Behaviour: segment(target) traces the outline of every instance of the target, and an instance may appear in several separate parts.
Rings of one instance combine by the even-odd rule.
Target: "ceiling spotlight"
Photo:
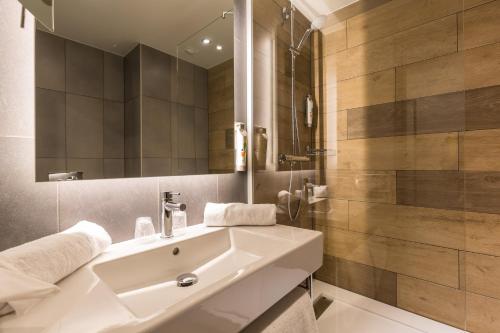
[[[211,40],[209,38],[205,38],[201,40],[202,44],[207,45],[211,43]]]
[[[220,51],[224,48],[220,45],[217,45],[216,48],[219,52]]]

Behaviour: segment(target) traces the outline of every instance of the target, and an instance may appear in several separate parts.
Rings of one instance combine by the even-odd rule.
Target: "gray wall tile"
[[[66,172],[66,158],[36,158],[36,182],[45,182],[50,181],[48,177],[49,173],[59,173]]]
[[[154,157],[171,158],[171,146],[172,142],[171,137],[171,103],[166,101],[144,96],[142,99],[142,124],[143,128],[142,135],[142,143],[143,157]]]
[[[124,124],[125,120],[124,111],[124,103],[118,102],[113,102],[105,100],[103,104],[103,154],[104,158],[124,158]]]
[[[195,143],[195,151],[197,159],[208,159],[208,138],[209,134],[208,123],[208,109],[195,108],[195,125],[194,129]]]
[[[67,40],[65,44],[66,46],[66,91],[75,94],[99,98],[103,98],[103,52],[97,49],[81,44]]]
[[[141,162],[140,158],[125,158],[124,165],[125,163],[125,177],[129,178],[134,177],[140,177],[141,175]]]
[[[183,158],[196,158],[195,147],[195,132],[194,134],[195,124],[194,107],[191,107],[179,104],[175,104],[173,107],[173,117],[172,122],[173,140],[172,144],[174,157]]]
[[[139,96],[140,92],[140,46],[138,45],[131,51],[125,56],[124,64],[125,72],[124,70],[125,80],[125,102],[135,98]]]
[[[67,94],[66,97],[66,111],[67,155],[68,158],[103,158],[103,104],[102,100],[89,97]]]
[[[208,71],[201,67],[195,65],[194,72],[194,105],[199,108],[207,109],[208,107],[207,97],[208,93]]]
[[[67,158],[67,167],[68,171],[79,171],[83,172],[83,180],[96,179],[101,179],[104,177],[103,164],[103,159],[101,158],[91,159],[93,158]]]
[[[201,174],[200,175],[209,173],[208,160],[209,159],[196,159],[196,168],[197,174]]]
[[[65,182],[59,185],[60,201],[60,220],[61,230],[67,229],[79,221],[85,219],[102,225],[112,236],[113,242],[117,242],[133,238],[136,218],[142,216],[152,216],[155,226],[158,226],[159,198],[158,191],[158,178],[145,179],[102,180]]]
[[[195,175],[197,172],[197,160],[193,158],[179,158],[178,160],[177,158],[177,163],[175,172],[172,174],[179,175]]]
[[[19,15],[21,11],[21,4],[17,1],[2,1],[1,6],[2,18],[0,19],[1,49],[0,74],[0,136],[15,136],[34,137],[34,88],[35,83],[34,60],[34,20],[28,18],[25,22],[25,29],[19,29]]]
[[[65,91],[65,40],[52,34],[38,30],[36,30],[36,43],[35,47],[36,61],[36,85],[37,87],[61,91]]]
[[[62,158],[66,157],[66,120],[65,111],[66,97],[64,92],[39,88],[36,88],[36,157],[58,157]]]
[[[238,202],[247,203],[247,197],[246,174],[236,173],[231,174],[223,174],[217,175],[218,179],[218,196],[217,201],[223,203],[234,202]]]
[[[172,175],[172,160],[169,158],[152,158],[146,157],[142,159],[142,176],[145,177],[159,176]]]
[[[180,192],[181,196],[177,200],[187,205],[188,226],[204,222],[203,221],[203,213],[206,202],[216,202],[217,198],[217,175],[201,175],[198,176],[160,177],[160,192],[169,191]]]
[[[125,146],[125,158],[139,158],[140,156],[140,101],[139,97],[134,99],[126,102],[125,105],[125,138],[124,142]]]
[[[103,64],[104,68],[103,77],[103,83],[104,87],[103,89],[104,99],[124,102],[124,60],[122,57],[105,52],[104,53]]]
[[[7,248],[14,246],[57,232],[57,188],[55,183],[34,183],[35,176],[34,171],[34,139],[14,138],[0,138],[0,192],[0,236],[0,251]]]
[[[171,62],[174,58],[169,55],[152,48],[145,45],[141,45],[142,83],[142,95],[170,101],[171,97],[170,95],[171,91]]]
[[[123,158],[113,159],[106,159],[106,157],[103,161],[103,177],[106,178],[124,178],[125,176],[125,167],[124,160]]]

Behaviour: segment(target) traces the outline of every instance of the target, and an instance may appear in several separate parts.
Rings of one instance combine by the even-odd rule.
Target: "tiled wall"
[[[210,173],[230,172],[235,169],[234,141],[234,61],[232,59],[208,69],[208,137],[209,155],[208,166]]]
[[[81,219],[88,219],[102,224],[111,234],[115,242],[133,237],[133,230],[136,216],[152,216],[157,226],[158,220],[159,192],[163,190],[173,190],[182,192],[181,200],[187,203],[189,224],[201,223],[204,205],[208,201],[246,201],[246,178],[244,174],[210,175],[131,179],[97,180],[57,183],[45,183],[35,182],[35,160],[34,115],[35,101],[34,42],[35,31],[33,18],[28,13],[25,28],[20,28],[21,5],[15,1],[0,0],[2,15],[0,22],[0,36],[2,43],[2,59],[0,66],[0,157],[0,249],[5,249],[58,231],[70,226]]]
[[[70,171],[84,171],[84,179],[91,179],[150,176],[200,174],[208,174],[208,135],[207,70],[142,44],[133,49],[124,58],[104,51],[37,30],[36,35],[36,85],[37,181],[48,181],[48,173]],[[229,110],[234,115],[234,107]],[[222,100],[224,96],[215,96]]]
[[[498,332],[500,328],[500,294],[497,287],[500,276],[500,202],[499,197],[500,161],[499,152],[500,62],[500,1],[473,1],[451,0],[421,1],[392,0],[365,12],[342,20],[330,17],[332,24],[325,29],[321,45],[322,55],[315,60],[315,68],[325,73],[314,82],[322,91],[323,131],[322,146],[337,150],[337,156],[325,160],[326,170],[320,174],[330,189],[330,200],[316,209],[317,228],[325,233],[325,263],[317,277],[328,282],[387,303],[472,332]]]
[[[36,30],[36,119],[36,149],[37,181],[48,181],[48,173],[71,171],[83,171],[85,179],[124,177],[124,83],[123,58],[119,56],[38,30]]]

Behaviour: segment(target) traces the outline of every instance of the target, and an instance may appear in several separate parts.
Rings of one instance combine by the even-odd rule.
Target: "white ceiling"
[[[359,0],[291,0],[294,4],[308,19],[312,21],[316,17],[322,15],[327,15],[338,10],[350,5],[358,1]]]
[[[188,40],[192,47],[197,46],[193,38],[199,43],[205,34],[215,42],[207,47],[202,47],[200,42],[198,52],[191,56],[184,52],[179,52],[179,56],[188,61],[203,67],[209,68],[232,57],[233,51],[233,36],[232,15],[225,20],[219,19],[213,25],[206,26],[221,16],[222,12],[232,9],[234,0],[104,0],[64,0],[55,2],[55,34],[73,40],[122,56],[127,54],[137,43],[142,43],[172,55],[176,56],[178,44]],[[224,52],[214,52],[215,44],[221,44]],[[204,29],[202,33],[198,33],[199,29]]]

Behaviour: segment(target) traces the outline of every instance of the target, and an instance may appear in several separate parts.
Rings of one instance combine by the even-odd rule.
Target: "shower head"
[[[321,15],[313,19],[310,28],[308,28],[302,37],[296,48],[296,51],[300,51],[304,45],[306,40],[308,39],[310,35],[313,31],[321,29],[325,24],[326,22],[326,16]]]

